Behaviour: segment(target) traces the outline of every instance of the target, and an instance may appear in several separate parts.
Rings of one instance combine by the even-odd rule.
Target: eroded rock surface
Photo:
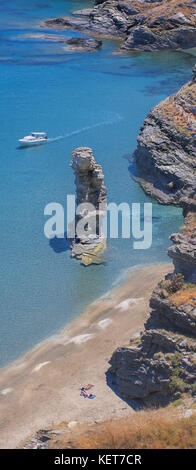
[[[142,186],[147,193],[154,197],[160,202],[166,204],[177,204],[182,206],[186,206],[186,199],[190,200],[195,198],[196,190],[196,89],[195,72],[194,72],[192,81],[183,86],[179,92],[169,97],[151,110],[145,120],[138,138],[138,146],[135,153],[139,175],[139,180]]]
[[[102,41],[100,40],[89,38],[83,38],[75,37],[67,40],[66,43],[69,47],[69,50],[77,52],[89,52],[98,50],[102,45]]]
[[[152,296],[150,300],[151,313],[145,325],[145,330],[140,339],[134,340],[130,340],[130,346],[122,348],[118,348],[113,354],[111,361],[111,373],[114,375],[120,394],[127,399],[139,400],[144,405],[148,406],[152,404],[159,405],[165,404],[180,397],[182,393],[187,392],[193,395],[196,393],[195,385],[196,373],[196,284],[187,284],[187,278],[182,276],[180,272],[166,277],[166,279],[160,282],[153,292]],[[191,261],[190,271],[195,277],[196,273],[196,262],[193,267]],[[181,261],[183,266],[183,255]]]
[[[106,188],[104,185],[104,177],[101,166],[96,162],[91,149],[87,147],[81,147],[73,151],[72,155],[71,166],[75,174],[75,181],[77,197],[76,201],[77,207],[82,204],[80,214],[76,215],[76,226],[85,218],[85,222],[84,226],[86,229],[82,235],[76,234],[72,244],[72,256],[81,260],[81,263],[85,265],[102,263],[105,259],[104,253],[106,248],[106,240],[104,235],[101,230],[102,219],[106,214]],[[91,204],[91,206],[86,206],[86,204]]]
[[[196,46],[196,6],[194,0],[185,0],[183,3],[176,0],[145,1],[135,0],[110,0],[104,1],[100,0],[96,0],[95,8],[78,11],[75,16],[50,19],[45,22],[46,27],[62,28],[61,29],[69,27],[79,31],[83,31],[93,35],[97,35],[117,38],[122,40],[122,48],[128,50],[141,50],[152,51],[150,50],[188,48]]]

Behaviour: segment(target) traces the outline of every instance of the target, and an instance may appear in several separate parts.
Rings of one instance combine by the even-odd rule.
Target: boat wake
[[[95,128],[100,126],[114,124],[114,123],[123,119],[120,115],[118,115],[114,118],[109,120],[102,121],[90,126],[86,126],[82,128],[76,130],[61,136],[58,136],[53,138],[49,138],[48,137],[47,142],[51,143],[59,140],[68,138],[73,136]]]

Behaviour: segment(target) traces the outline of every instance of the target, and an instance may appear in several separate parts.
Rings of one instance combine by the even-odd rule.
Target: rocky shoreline
[[[171,49],[184,49],[196,46],[196,23],[195,19],[196,11],[196,6],[194,0],[187,0],[182,3],[176,0],[160,0],[156,2],[147,0],[142,1],[138,0],[112,0],[100,1],[98,0],[93,8],[76,11],[72,16],[50,19],[44,22],[43,27],[59,29],[63,29],[70,28],[90,35],[118,39],[121,41],[120,49],[129,51],[133,50],[140,51],[149,51]]]
[[[181,278],[181,274],[174,274],[168,276],[162,281],[158,285],[153,292],[150,301],[151,313],[145,325],[145,330],[139,341],[130,340],[130,346],[122,348],[118,348],[114,353],[111,359],[111,372],[114,376],[120,393],[124,398],[141,400],[143,405],[154,405],[159,406],[167,404],[169,401],[178,399],[185,392],[195,395],[196,391],[195,383],[196,375],[196,287],[187,283],[186,278]],[[196,265],[194,268],[194,274],[196,274]]]
[[[160,202],[182,205],[185,218],[184,224],[180,233],[171,235],[172,246],[168,249],[168,255],[172,258],[174,265],[174,272],[165,277],[154,290],[150,300],[151,313],[145,325],[145,329],[139,340],[131,339],[128,347],[119,348],[112,354],[110,371],[116,382],[120,394],[128,399],[137,399],[147,406],[152,405],[160,406],[177,399],[185,393],[195,396],[196,392],[196,201],[195,197],[196,179],[194,175],[195,169],[195,102],[196,92],[195,71],[194,67],[193,80],[186,85],[176,94],[166,100],[151,111],[145,121],[138,139],[138,146],[136,152],[138,170],[146,177],[140,181],[144,190]],[[178,104],[174,111],[172,107]]]

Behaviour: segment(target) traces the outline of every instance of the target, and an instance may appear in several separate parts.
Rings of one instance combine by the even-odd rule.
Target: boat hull
[[[21,140],[18,141],[20,147],[38,146],[39,145],[46,144],[47,142],[47,140],[45,139],[41,139],[37,141],[25,141],[21,139]]]

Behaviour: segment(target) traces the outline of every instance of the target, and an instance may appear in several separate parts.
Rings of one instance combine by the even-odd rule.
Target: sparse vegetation
[[[174,352],[176,353],[170,353],[166,354],[166,358],[170,361],[173,367],[175,368],[179,366],[181,361],[181,354],[178,352]]]
[[[195,238],[196,236],[196,213],[192,212],[189,212],[186,218],[187,223],[181,227],[181,232],[184,234],[188,235],[192,238]]]
[[[178,399],[171,403],[171,406],[174,407],[178,407],[183,405],[183,399],[181,398],[179,399]]]
[[[188,304],[196,307],[196,284],[193,282],[185,282],[184,277],[181,273],[177,273],[167,279],[163,280],[159,283],[160,294],[162,298],[166,298],[173,304],[177,306]],[[196,213],[192,212],[189,212],[185,219],[186,223],[181,228],[182,234],[188,236],[191,240],[196,239]]]
[[[169,385],[169,389],[172,394],[178,391],[178,392],[182,393],[189,388],[188,384],[187,384],[178,376],[179,375],[174,373],[171,377]]]
[[[170,295],[175,293],[179,290],[182,289],[184,281],[184,276],[180,273],[176,273],[178,274],[174,274],[171,278],[163,280],[159,283],[159,288],[160,286],[161,290],[165,291]]]
[[[130,344],[136,346],[140,344],[141,342],[141,337],[137,337],[135,338],[131,338],[130,340]]]
[[[196,394],[196,383],[194,383],[191,388],[193,396],[194,395]]]
[[[160,360],[165,358],[165,356],[163,352],[161,351],[158,352],[154,354],[154,359],[159,359]]]
[[[188,304],[196,307],[196,284],[192,282],[184,282],[184,276],[180,273],[176,273],[171,278],[163,280],[159,283],[160,294],[162,298],[167,298],[171,304],[178,306]]]
[[[180,375],[181,375],[182,371],[183,370],[183,375],[186,375],[186,370],[185,372],[181,367],[181,358],[182,360],[181,353],[177,352],[173,354],[172,353],[166,354],[166,357],[169,361],[172,366],[172,370],[170,378],[169,389],[170,393],[173,394],[176,392],[178,392],[182,393],[189,390],[191,386],[184,381]]]
[[[83,427],[83,430],[74,431],[71,435],[60,435],[57,439],[57,435],[50,443],[50,448],[63,449],[69,448],[76,449],[135,449],[154,449],[185,448],[195,448],[196,444],[196,415],[193,415],[188,418],[183,418],[181,410],[170,407],[157,410],[140,411],[125,418],[113,420],[89,426]]]
[[[182,289],[181,289],[172,295],[171,295],[169,299],[171,303],[176,305],[177,306],[188,304],[194,307],[196,307],[196,285],[194,284],[190,286],[192,287],[189,287],[185,284],[184,284]]]

